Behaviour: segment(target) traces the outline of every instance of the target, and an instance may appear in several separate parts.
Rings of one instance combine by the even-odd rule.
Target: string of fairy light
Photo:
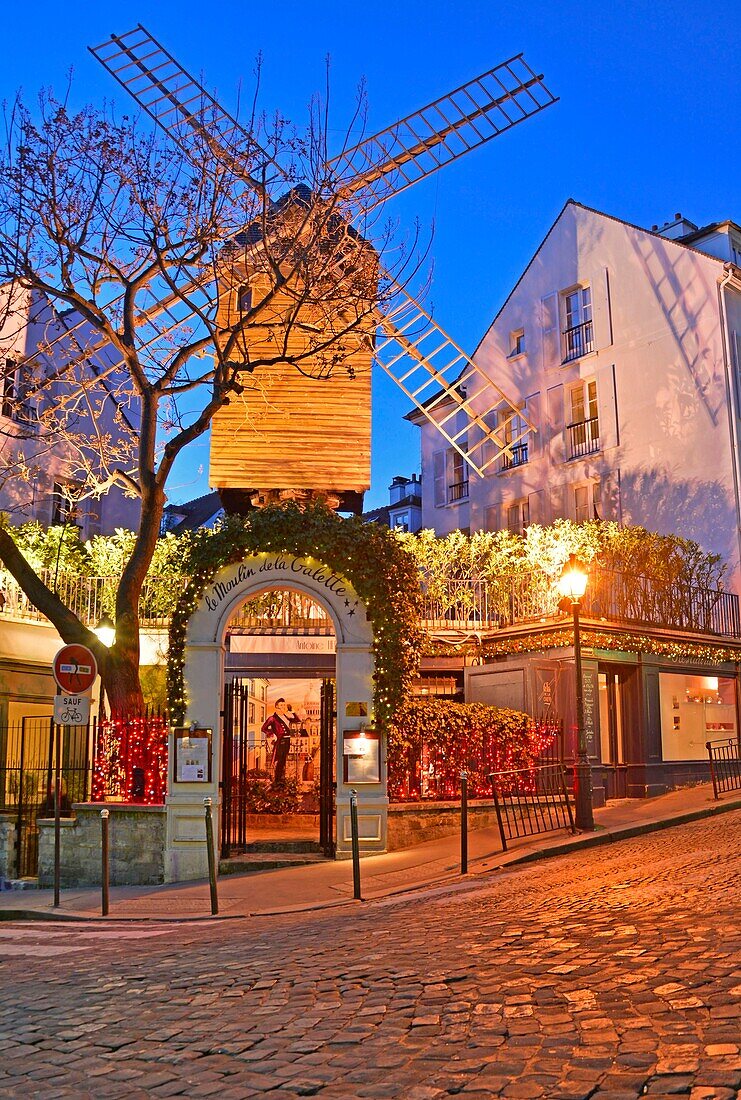
[[[115,715],[102,719],[98,725],[94,753],[91,787],[91,802],[115,801],[161,806],[165,800],[167,781],[169,723],[165,715],[145,713],[137,715]]]

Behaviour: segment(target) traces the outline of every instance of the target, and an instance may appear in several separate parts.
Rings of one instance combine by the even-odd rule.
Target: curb
[[[390,891],[361,901],[365,906],[381,902],[410,900],[427,892],[469,884],[473,887],[476,879],[518,866],[586,849],[610,844],[741,809],[741,797],[726,803],[716,802],[703,808],[674,815],[663,819],[605,829],[556,844],[551,844],[519,855],[503,853],[505,858],[495,866],[470,871],[467,877],[458,873]],[[157,923],[184,924],[196,922],[212,923],[324,911],[357,905],[355,899],[344,898],[335,900],[275,909],[251,911],[233,914],[173,917],[167,916],[104,916],[93,914],[54,911],[50,909],[0,909],[0,922],[18,921],[85,923]]]

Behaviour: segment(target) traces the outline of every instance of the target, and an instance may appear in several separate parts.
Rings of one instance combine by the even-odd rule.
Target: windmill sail
[[[352,193],[363,192],[363,210],[367,211],[467,153],[558,101],[543,83],[543,76],[535,73],[520,54],[499,65],[362,142],[328,162],[340,189]]]
[[[247,163],[256,163],[261,166],[256,178],[250,173],[248,177],[256,188],[262,187],[261,176],[268,166],[277,175],[285,179],[283,170],[246,130],[172,56],[141,24],[120,36],[112,35],[109,40],[89,50],[116,80],[169,136],[188,153],[192,131],[198,132],[216,157],[233,165],[240,164],[243,179]]]
[[[512,448],[534,429],[520,408],[513,404],[488,376],[440,327],[420,305],[397,287],[379,321],[380,334],[375,347],[375,361],[402,390],[476,473],[481,475],[505,453],[511,454]],[[524,426],[505,438],[506,428],[517,416]]]

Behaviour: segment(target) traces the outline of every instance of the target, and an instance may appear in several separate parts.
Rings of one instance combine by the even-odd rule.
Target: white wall
[[[531,522],[548,522],[560,516],[574,517],[574,487],[596,480],[601,481],[601,516],[695,539],[730,562],[738,586],[739,544],[717,283],[724,271],[721,261],[569,202],[485,336],[473,357],[512,400],[527,400],[527,411],[540,430],[531,440],[528,464],[469,481],[471,530],[483,528],[487,509],[499,504],[503,516],[509,502],[528,498]],[[592,287],[595,351],[564,366],[556,334],[543,333],[559,293],[578,284]],[[569,386],[594,378],[598,386],[600,451],[571,460],[566,454]],[[526,354],[508,360],[511,331],[525,329]],[[423,429],[423,470],[429,486],[431,438],[434,429]],[[443,531],[425,493],[424,523]]]

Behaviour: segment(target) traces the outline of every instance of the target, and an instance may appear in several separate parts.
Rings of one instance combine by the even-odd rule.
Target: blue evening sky
[[[73,67],[75,102],[118,97],[117,86],[85,49],[141,22],[191,71],[203,73],[205,85],[233,108],[241,78],[249,91],[256,52],[264,53],[261,105],[303,123],[310,95],[324,86],[324,59],[329,53],[332,65],[331,124],[339,140],[348,122],[359,78],[367,78],[370,109],[369,132],[374,132],[521,50],[561,102],[396,198],[387,208],[403,229],[418,217],[428,230],[434,221],[432,306],[440,325],[470,353],[568,196],[642,226],[665,222],[678,210],[698,224],[729,217],[741,221],[739,142],[741,11],[737,3],[652,2],[508,2],[417,0],[260,4],[223,0],[212,4],[146,0],[137,5],[41,2],[5,7],[0,98],[10,98],[20,85],[30,99],[42,84],[61,92]],[[419,431],[401,419],[409,406],[402,392],[379,378],[374,398],[373,485],[365,506],[385,504],[390,478],[419,469]],[[185,500],[206,491],[207,443],[194,450],[170,486],[170,500]]]

